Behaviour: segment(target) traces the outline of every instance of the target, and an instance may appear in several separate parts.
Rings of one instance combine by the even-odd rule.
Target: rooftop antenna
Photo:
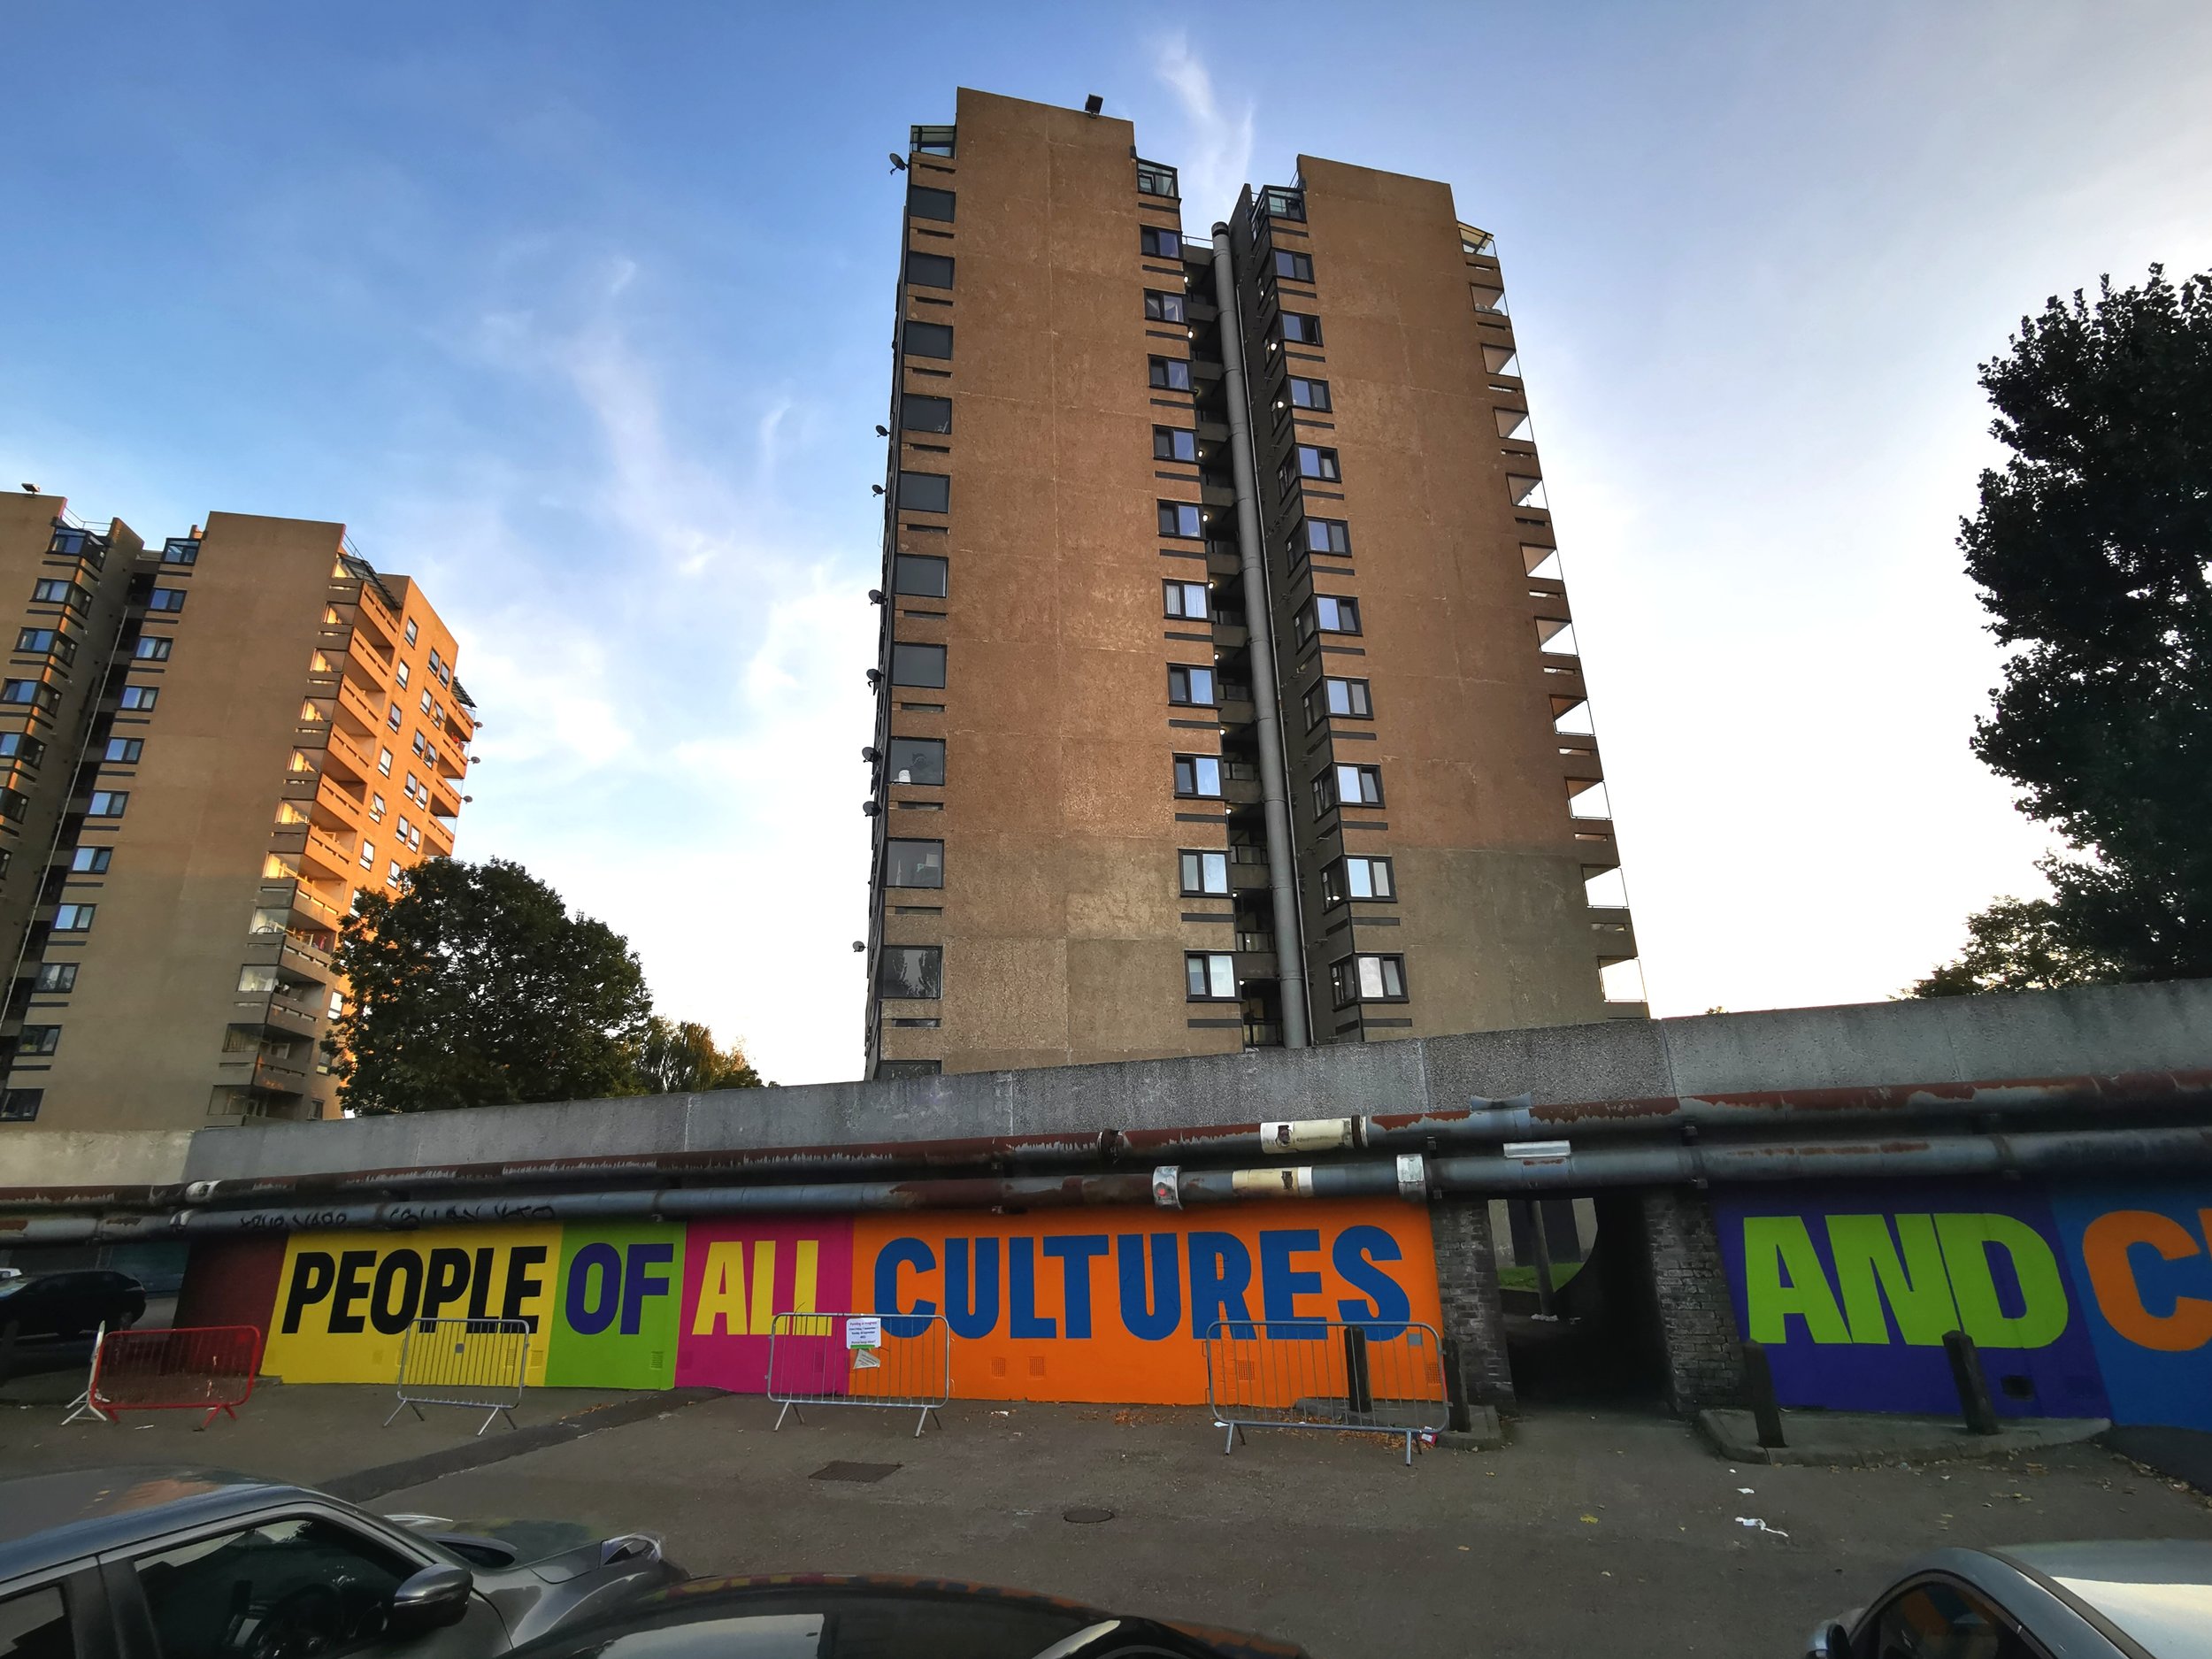
[[[908,169],[908,162],[895,152],[890,152],[889,157],[892,172],[904,171]]]

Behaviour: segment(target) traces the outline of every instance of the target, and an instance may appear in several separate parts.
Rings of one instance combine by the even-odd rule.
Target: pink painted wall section
[[[764,1392],[767,1380],[771,1321],[775,1311],[845,1310],[851,1296],[853,1250],[850,1217],[829,1216],[694,1222],[687,1229],[683,1260],[683,1294],[674,1379],[677,1386],[704,1386],[751,1394]]]

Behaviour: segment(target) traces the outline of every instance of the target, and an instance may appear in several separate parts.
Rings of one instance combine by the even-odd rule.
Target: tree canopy
[[[763,1081],[740,1046],[718,1048],[709,1027],[697,1022],[672,1020],[657,1015],[651,1018],[634,1061],[640,1086],[648,1093],[694,1093],[712,1090],[763,1087]]]
[[[335,964],[351,992],[333,1031],[333,1066],[347,1110],[369,1114],[599,1097],[640,1092],[635,1058],[649,1032],[649,1002],[641,965],[623,938],[598,920],[570,913],[557,893],[511,861],[469,864],[437,857],[415,866],[396,895],[365,891],[342,928]]]
[[[2212,975],[2212,273],[2172,285],[2154,265],[2143,286],[2049,300],[2041,315],[2024,319],[2006,355],[1981,365],[1980,380],[1998,411],[1993,433],[2011,452],[2001,469],[1982,472],[1978,511],[1962,524],[1959,542],[2000,642],[2012,649],[1991,715],[1978,722],[1974,753],[2022,790],[2021,809],[2055,828],[2077,855],[2045,860],[2051,900],[2004,900],[1972,920],[1968,954],[1914,987],[1917,994]]]

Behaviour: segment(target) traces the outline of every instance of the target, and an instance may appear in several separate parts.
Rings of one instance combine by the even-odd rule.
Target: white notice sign
[[[851,1317],[845,1322],[848,1348],[873,1348],[881,1345],[880,1317]]]

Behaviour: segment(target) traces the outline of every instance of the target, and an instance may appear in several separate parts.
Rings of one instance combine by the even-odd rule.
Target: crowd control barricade
[[[476,1434],[480,1436],[501,1416],[516,1428],[511,1410],[522,1402],[532,1328],[526,1319],[441,1317],[412,1320],[403,1336],[396,1407],[384,1426],[411,1408],[420,1420],[425,1404],[482,1410],[487,1414]]]
[[[65,1422],[88,1413],[113,1423],[127,1410],[200,1409],[205,1413],[197,1427],[204,1430],[219,1411],[235,1420],[237,1407],[247,1402],[253,1391],[261,1353],[261,1333],[253,1326],[214,1326],[148,1330],[103,1330],[96,1340],[87,1390]]]
[[[1250,1427],[1285,1427],[1377,1432],[1403,1436],[1409,1465],[1417,1436],[1443,1431],[1449,1424],[1449,1405],[1441,1345],[1435,1328],[1423,1324],[1295,1319],[1217,1321],[1210,1328],[1206,1346],[1209,1400],[1217,1426],[1228,1431],[1225,1455]]]
[[[780,1428],[787,1415],[804,1419],[801,1408],[810,1405],[866,1406],[917,1411],[916,1438],[933,1419],[949,1397],[951,1365],[949,1327],[942,1315],[867,1315],[792,1311],[775,1314],[772,1322],[767,1394],[781,1407],[775,1427]]]

